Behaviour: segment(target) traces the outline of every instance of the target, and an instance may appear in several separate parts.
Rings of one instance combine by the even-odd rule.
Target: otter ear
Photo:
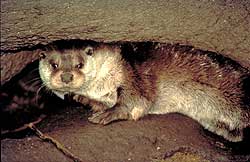
[[[43,51],[42,50],[39,54],[39,59],[42,60],[40,59],[45,59],[46,57],[46,53]]]
[[[94,51],[93,47],[92,47],[89,46],[85,48],[84,51],[86,54],[91,56],[94,52]]]

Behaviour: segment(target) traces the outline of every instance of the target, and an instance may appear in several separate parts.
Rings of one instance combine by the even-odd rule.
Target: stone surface
[[[204,50],[209,50],[221,53],[237,61],[246,67],[250,68],[250,0],[204,0],[200,1],[194,0],[159,0],[155,1],[147,0],[140,0],[136,1],[132,0],[123,1],[119,0],[115,1],[111,0],[99,1],[87,0],[83,1],[77,0],[68,1],[64,0],[41,0],[37,1],[29,0],[1,0],[1,54],[14,53],[19,51],[28,49],[41,44],[45,45],[55,40],[70,39],[88,39],[107,42],[126,41],[136,42],[147,41],[152,41],[168,43],[178,43],[195,46]],[[15,60],[17,65],[21,63],[21,60]],[[26,59],[31,61],[30,56]]]
[[[189,118],[176,114],[160,115],[148,116],[136,122],[132,121],[122,121],[113,123],[107,126],[97,125],[92,124],[86,121],[86,116],[82,115],[79,110],[72,114],[70,110],[65,111],[49,118],[42,122],[43,128],[41,128],[43,132],[57,140],[73,153],[84,161],[99,162],[117,162],[121,161],[144,162],[172,162],[176,161],[181,162],[189,161],[196,162],[206,162],[210,161],[217,162],[245,161],[250,159],[250,155],[235,155],[231,153],[230,148],[223,147],[219,148],[216,144],[221,142],[205,134],[200,125]],[[21,162],[19,161],[31,162],[35,161],[38,162],[50,161],[57,162],[66,162],[70,160],[55,148],[52,144],[45,142],[34,136],[30,136],[22,139],[5,139],[1,141],[1,162]],[[168,152],[173,152],[172,156],[167,157]],[[181,152],[183,147],[188,148]]]

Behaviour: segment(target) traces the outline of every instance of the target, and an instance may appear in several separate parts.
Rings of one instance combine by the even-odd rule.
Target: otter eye
[[[51,66],[54,70],[58,68],[58,64],[54,63],[51,63]]]
[[[81,69],[83,66],[82,62],[81,64],[80,62],[77,66],[76,64],[76,68]]]

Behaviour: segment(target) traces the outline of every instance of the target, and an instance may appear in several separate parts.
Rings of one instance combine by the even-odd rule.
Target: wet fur
[[[172,112],[176,112],[184,114],[196,120],[207,129],[220,135],[231,141],[240,141],[243,137],[243,128],[249,126],[250,120],[250,113],[249,98],[250,94],[244,89],[245,84],[250,84],[245,82],[250,78],[249,72],[239,66],[231,64],[223,60],[224,64],[215,59],[216,56],[208,53],[190,48],[188,50],[180,46],[162,46],[150,52],[153,54],[153,58],[148,60],[144,63],[134,69],[141,79],[140,87],[143,87],[143,92],[140,94],[153,94],[150,97],[146,96],[144,97],[151,99],[150,108],[141,114],[163,114]],[[150,87],[148,83],[150,79],[151,85]]]
[[[250,111],[249,100],[249,93],[246,89],[246,82],[250,77],[249,72],[245,69],[211,53],[176,45],[159,45],[147,54],[151,57],[142,63],[136,63],[132,66],[122,58],[119,48],[106,45],[101,45],[94,48],[94,52],[91,59],[84,59],[86,64],[95,62],[95,66],[87,66],[81,72],[85,80],[79,88],[80,89],[70,92],[76,94],[75,99],[80,102],[85,103],[84,97],[90,99],[90,103],[96,112],[88,119],[94,123],[107,124],[113,121],[123,119],[136,120],[148,114],[162,114],[176,112],[184,114],[196,120],[207,129],[221,136],[230,141],[236,142],[243,140],[243,128],[249,126]],[[40,71],[44,83],[50,76],[46,75],[47,71]],[[91,77],[87,72],[96,71]],[[44,67],[40,64],[40,69]],[[64,93],[68,93],[67,89]]]

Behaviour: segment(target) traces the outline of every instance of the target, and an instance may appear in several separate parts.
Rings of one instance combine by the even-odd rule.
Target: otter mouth
[[[56,88],[52,90],[63,93],[76,93],[74,92],[79,91],[79,88],[74,88],[66,86],[67,87]]]

